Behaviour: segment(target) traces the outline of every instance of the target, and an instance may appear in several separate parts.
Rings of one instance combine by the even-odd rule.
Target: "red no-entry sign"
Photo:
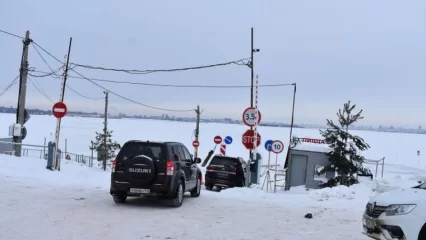
[[[222,141],[222,137],[218,135],[214,137],[214,143],[216,144],[220,144]]]
[[[67,109],[66,105],[62,102],[58,102],[54,104],[52,108],[52,112],[55,117],[59,119],[63,118],[66,114],[67,113]]]
[[[192,144],[194,148],[195,147],[199,147],[200,144],[198,140],[194,140]]]

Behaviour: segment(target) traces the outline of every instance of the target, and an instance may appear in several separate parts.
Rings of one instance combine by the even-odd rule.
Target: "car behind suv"
[[[198,158],[194,161],[188,150],[183,144],[175,142],[156,142],[132,140],[125,143],[117,155],[112,164],[111,182],[110,193],[113,197],[114,202],[119,203],[124,203],[128,196],[157,196],[163,198],[169,199],[172,206],[177,207],[181,207],[183,200],[183,196],[185,192],[190,192],[192,197],[198,197],[200,194],[202,174],[196,163],[200,163],[201,159]]]
[[[239,158],[226,156],[215,155],[207,167],[205,178],[205,186],[207,190],[212,190],[213,187],[217,187],[219,191],[223,188],[238,187],[243,187],[245,182],[245,172],[244,174],[245,167],[242,165],[245,165],[245,161]]]

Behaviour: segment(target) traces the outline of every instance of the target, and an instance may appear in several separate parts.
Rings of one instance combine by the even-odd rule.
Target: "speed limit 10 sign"
[[[272,142],[271,147],[272,152],[276,153],[277,154],[281,153],[284,149],[284,143],[282,141],[276,140]]]
[[[248,107],[250,108],[245,109],[242,116],[243,122],[248,126],[252,127],[259,124],[261,120],[261,114],[259,110],[255,111],[257,110],[253,107]]]

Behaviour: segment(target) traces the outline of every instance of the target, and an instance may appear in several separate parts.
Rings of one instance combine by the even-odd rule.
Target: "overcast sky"
[[[144,1],[82,0],[66,1],[52,0],[48,1],[14,0],[0,3],[0,29],[24,36],[26,30],[30,30],[32,39],[62,61],[67,51],[69,38],[73,38],[71,62],[112,68],[133,69],[168,69],[213,64],[250,57],[250,28],[254,27],[255,48],[259,48],[261,52],[255,54],[255,74],[259,74],[259,84],[297,83],[295,123],[315,123],[324,124],[326,118],[335,118],[335,113],[348,100],[356,103],[359,109],[363,109],[365,118],[360,124],[412,126],[425,125],[426,49],[426,1],[422,0],[355,0],[349,1],[325,0],[211,1]],[[236,89],[210,89],[166,88],[107,83],[101,82],[102,86],[136,101],[158,107],[178,110],[193,109],[199,103],[206,117],[215,116],[241,118],[242,111],[250,105],[250,88]],[[233,65],[200,70],[136,75],[74,68],[86,77],[150,83],[173,84],[223,85],[250,85],[250,69],[245,66]],[[265,121],[290,121],[293,89],[289,87],[259,88],[259,107]],[[18,74],[22,47],[22,40],[0,33],[0,90],[4,89]],[[153,110],[111,95],[110,102],[110,113],[160,114],[187,116],[194,113],[178,113]],[[87,100],[67,90],[65,100],[70,110],[103,111],[103,100]],[[69,78],[68,85],[82,94],[91,97],[103,97],[103,90],[86,80]],[[60,80],[52,78],[33,78],[53,101],[59,100]],[[27,106],[49,109],[53,105],[28,82]],[[29,55],[30,67],[40,71],[50,71],[31,45]],[[0,98],[0,105],[16,105],[18,85]],[[45,58],[54,69],[60,68],[60,64],[43,52]]]

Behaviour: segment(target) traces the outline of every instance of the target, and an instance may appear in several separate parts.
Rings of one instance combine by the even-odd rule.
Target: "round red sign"
[[[214,137],[214,140],[215,144],[220,144],[222,141],[222,137],[218,135]]]
[[[64,117],[65,116],[67,112],[67,108],[65,104],[62,102],[58,102],[54,104],[52,108],[52,113],[55,117],[59,119]]]

